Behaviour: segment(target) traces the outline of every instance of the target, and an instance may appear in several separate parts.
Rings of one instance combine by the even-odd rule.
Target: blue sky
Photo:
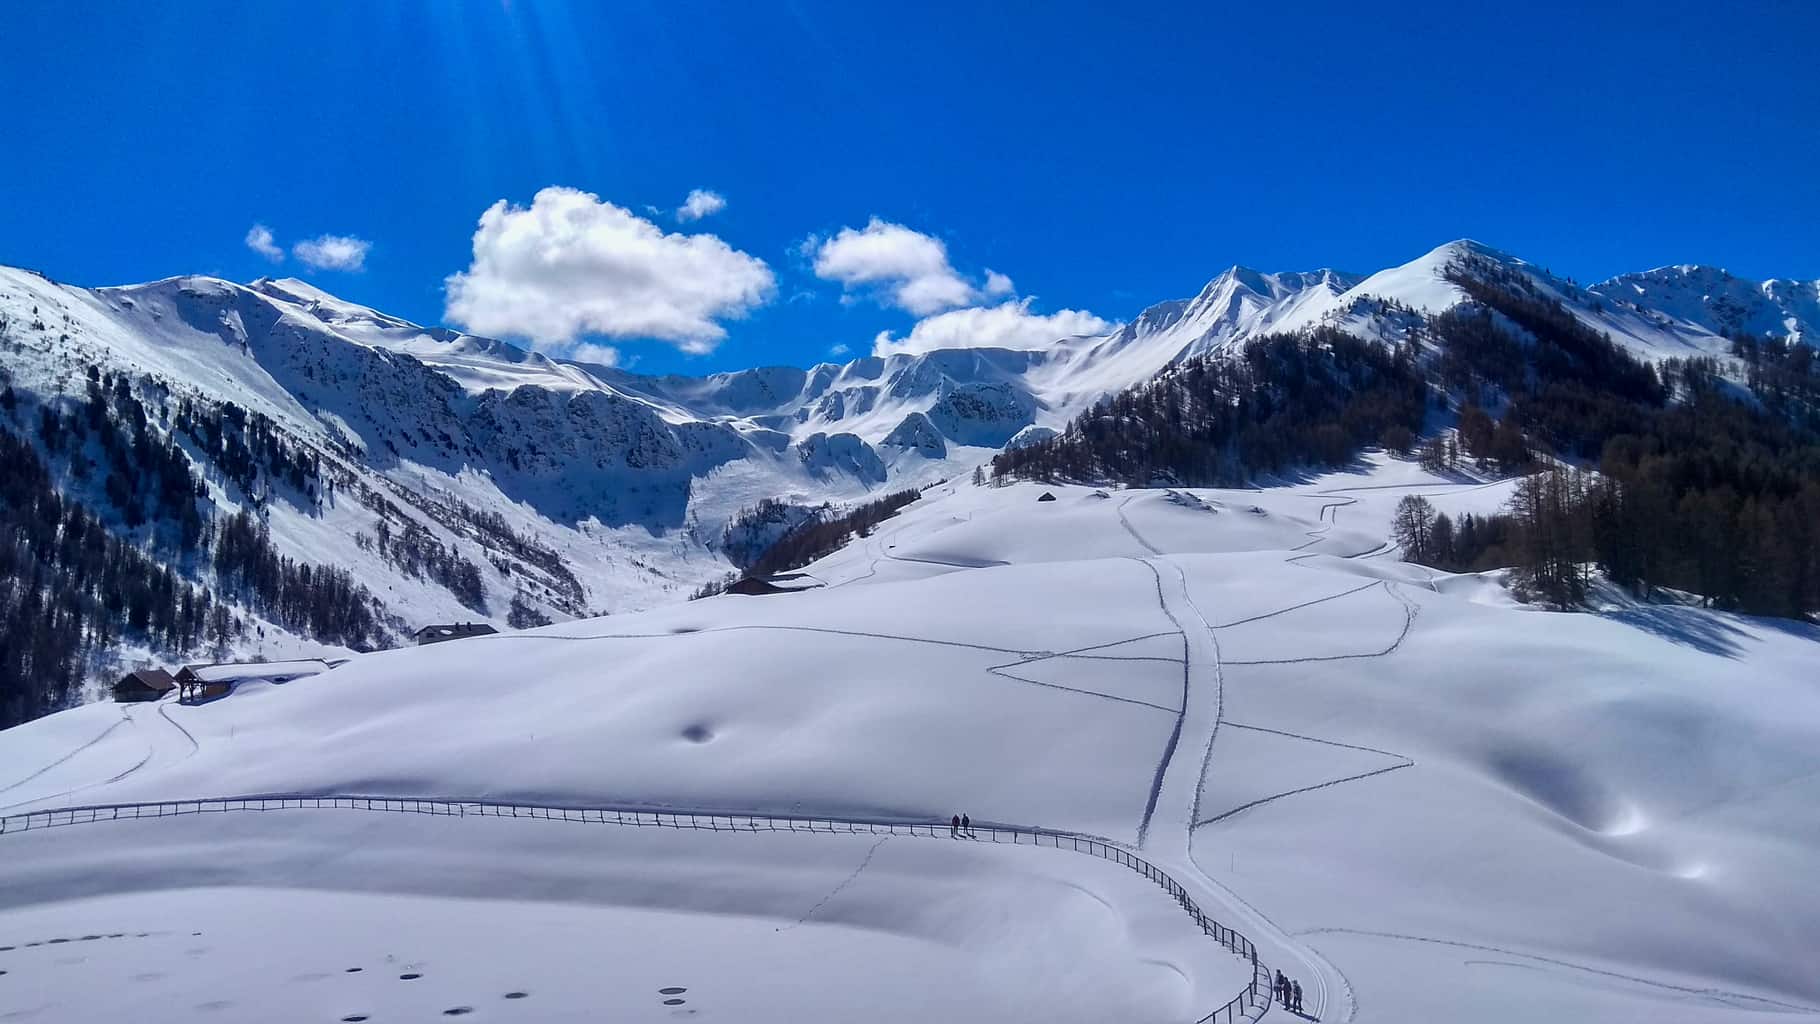
[[[612,352],[638,370],[692,372],[823,360],[837,345],[854,354],[962,333],[1075,327],[1128,318],[1150,302],[1192,294],[1222,268],[1378,270],[1457,237],[1474,237],[1583,280],[1680,261],[1719,264],[1748,277],[1820,275],[1820,78],[1810,48],[1820,33],[1820,3],[1534,5],[862,4],[513,3],[21,4],[8,9],[0,92],[0,259],[79,284],[125,283],[184,273],[299,275],[336,294],[423,322],[463,321],[558,351]],[[686,222],[676,212],[694,189],[722,196],[725,207]],[[270,228],[269,259],[247,243],[255,224]],[[476,226],[500,202],[490,232]]]

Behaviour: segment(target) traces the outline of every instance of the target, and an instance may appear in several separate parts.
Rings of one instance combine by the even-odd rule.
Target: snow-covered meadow
[[[1566,615],[1517,606],[1492,577],[1449,576],[1399,562],[1387,528],[1397,499],[1418,492],[1449,514],[1495,510],[1510,485],[1438,479],[1397,460],[1261,491],[944,486],[808,572],[824,588],[775,598],[730,597],[371,656],[311,679],[249,687],[211,705],[90,705],[0,734],[0,815],[63,806],[268,794],[345,794],[914,821],[976,820],[1089,834],[1132,847],[1184,884],[1205,911],[1257,941],[1263,963],[1300,979],[1319,1020],[1767,1020],[1820,1015],[1810,951],[1820,947],[1820,902],[1806,882],[1819,864],[1820,630],[1672,605]],[[1065,851],[909,836],[702,832],[546,821],[292,810],[99,823],[0,836],[1,1012],[85,1020],[130,1005],[172,1021],[215,1011],[269,1020],[423,1019],[457,1010],[492,1019],[650,1019],[687,1012],[759,1019],[1197,1020],[1245,987],[1250,966],[1205,937],[1157,886],[1120,866]]]

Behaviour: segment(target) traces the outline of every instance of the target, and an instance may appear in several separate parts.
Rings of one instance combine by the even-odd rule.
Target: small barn
[[[274,683],[283,683],[327,671],[331,666],[323,660],[308,659],[280,662],[234,663],[186,666],[177,675],[175,680],[180,692],[180,700],[187,702],[204,701],[228,695],[238,684],[255,681]]]
[[[727,586],[725,593],[752,596],[786,593],[790,588],[781,587],[760,576],[746,576]]]
[[[177,686],[171,675],[163,669],[148,668],[135,670],[124,675],[113,687],[114,699],[118,702],[132,702],[155,701],[162,698]]]
[[[798,584],[794,582],[808,578],[801,574],[781,574],[773,576],[748,575],[727,586],[725,593],[753,596],[788,593],[817,588],[820,582]]]
[[[470,637],[497,634],[497,630],[489,624],[472,622],[470,623],[434,624],[425,626],[416,631],[415,636],[416,642],[419,646]]]
[[[1046,491],[1036,499],[1040,502],[1053,502],[1058,500],[1054,494]]]

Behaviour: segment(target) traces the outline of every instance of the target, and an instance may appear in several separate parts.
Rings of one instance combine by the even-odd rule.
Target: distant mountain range
[[[1369,277],[1328,270],[1270,275],[1234,266],[1189,299],[1160,302],[1104,335],[1059,338],[1041,351],[959,348],[797,368],[768,367],[702,376],[650,376],[532,353],[505,342],[411,323],[287,278],[240,284],[198,275],[112,289],[66,286],[26,270],[0,268],[0,358],[9,392],[8,427],[39,447],[56,486],[145,550],[159,553],[162,507],[108,477],[102,450],[51,451],[39,430],[46,408],[74,416],[92,399],[91,376],[146,410],[135,431],[176,442],[201,484],[196,500],[206,521],[253,509],[278,553],[301,564],[343,567],[368,590],[395,637],[430,621],[556,618],[633,609],[673,600],[729,569],[722,534],[738,510],[770,497],[798,506],[837,502],[968,472],[1000,450],[1058,429],[1102,396],[1148,378],[1185,356],[1231,350],[1258,336],[1325,325],[1393,343],[1467,297],[1441,271],[1467,254],[1498,262],[1633,353],[1651,360],[1692,355],[1729,356],[1728,332],[1820,339],[1820,282],[1748,281],[1705,266],[1670,266],[1585,287],[1480,244],[1461,240]],[[308,631],[250,611],[246,645],[277,653],[321,648]],[[221,417],[257,420],[252,470],[194,416]],[[217,586],[205,558],[160,556],[186,580]],[[309,465],[284,471],[259,451],[289,452]]]

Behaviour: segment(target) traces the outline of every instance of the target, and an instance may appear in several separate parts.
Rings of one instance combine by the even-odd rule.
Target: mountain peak
[[[300,279],[262,277],[245,286],[266,297],[299,307],[321,321],[331,324],[367,323],[380,326],[421,330],[417,325],[366,306],[346,301]]]

